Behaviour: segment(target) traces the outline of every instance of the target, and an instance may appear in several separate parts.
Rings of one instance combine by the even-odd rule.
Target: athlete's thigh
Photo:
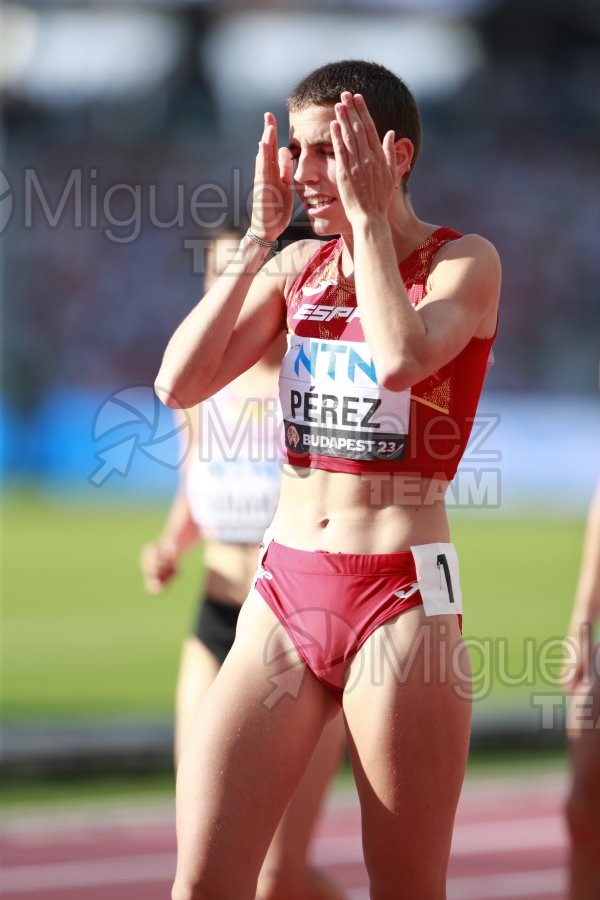
[[[316,744],[335,702],[300,661],[277,619],[258,594],[252,592],[241,612],[234,646],[204,698],[186,741],[178,771],[177,802],[177,825],[179,848],[179,864],[186,872],[186,880],[195,880],[200,872],[205,879],[208,871],[232,874],[231,885],[257,874],[275,828]]]
[[[344,697],[350,751],[361,802],[365,859],[371,878],[372,897],[443,897],[445,874],[455,812],[466,765],[470,726],[470,671],[456,616],[426,617],[420,605],[401,614],[373,634],[352,663]],[[403,894],[394,893],[402,883]]]
[[[320,811],[326,790],[341,763],[343,747],[345,743],[345,733],[342,713],[338,706],[338,713],[325,727],[314,752],[280,822],[266,858],[266,868],[280,868],[292,861],[297,862],[303,870],[306,866],[307,851],[313,829]]]

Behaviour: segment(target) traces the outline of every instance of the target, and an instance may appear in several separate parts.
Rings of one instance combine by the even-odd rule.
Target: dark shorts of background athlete
[[[235,637],[237,623],[241,607],[205,595],[200,602],[200,609],[195,628],[193,633],[222,665],[233,644]]]

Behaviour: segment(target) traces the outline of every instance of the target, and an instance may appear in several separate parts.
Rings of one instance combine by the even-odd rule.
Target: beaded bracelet
[[[261,238],[256,235],[249,229],[246,231],[246,236],[253,241],[263,247],[269,248],[275,253],[278,247],[278,240],[271,242]]]

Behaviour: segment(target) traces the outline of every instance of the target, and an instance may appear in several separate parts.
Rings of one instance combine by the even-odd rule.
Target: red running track
[[[173,815],[169,808],[152,806],[140,801],[135,809],[69,813],[60,817],[5,821],[0,832],[1,873],[0,896],[8,900],[167,900],[174,867],[175,847]],[[468,781],[462,795],[456,822],[448,881],[448,900],[531,900],[565,900],[566,835],[562,817],[565,787],[564,775]],[[362,861],[358,805],[353,792],[335,793],[328,803],[314,840],[313,861],[346,888],[349,900],[368,900],[367,878]]]

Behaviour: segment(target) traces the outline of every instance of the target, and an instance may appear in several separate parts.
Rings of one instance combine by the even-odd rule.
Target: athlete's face
[[[334,106],[311,105],[290,114],[290,138],[289,147],[293,160],[295,188],[309,216],[314,231],[321,235],[339,234],[347,232],[351,229],[339,196],[336,181],[336,166],[330,131],[330,123],[335,120]]]

